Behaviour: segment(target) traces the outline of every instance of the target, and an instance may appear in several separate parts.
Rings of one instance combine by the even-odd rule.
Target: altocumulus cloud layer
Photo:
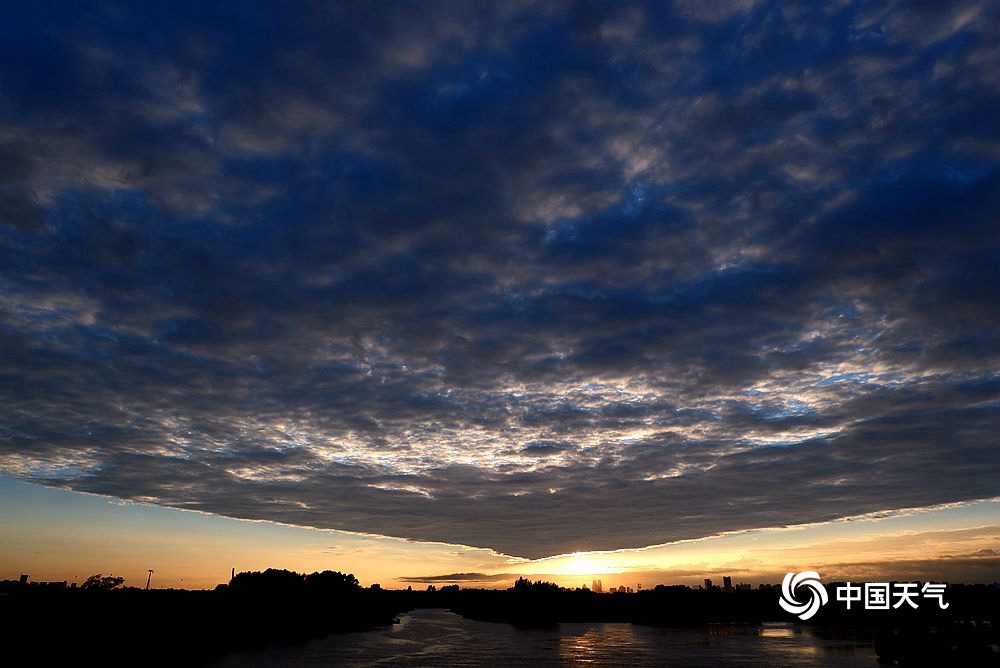
[[[45,484],[234,516],[490,547],[520,556],[645,545],[729,530],[810,522],[868,512],[997,496],[1000,412],[1000,17],[993,3],[707,2],[665,3],[187,3],[21,3],[6,10],[0,37],[0,467]]]

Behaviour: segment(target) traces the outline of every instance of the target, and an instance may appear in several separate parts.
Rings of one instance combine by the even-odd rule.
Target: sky
[[[767,579],[792,566],[867,573],[913,572],[982,581],[1000,580],[1000,12],[990,2],[525,2],[23,3],[7,8],[0,30],[0,494],[3,504],[0,578],[80,579],[112,567],[138,581],[153,567],[171,584],[225,582],[232,566],[349,570],[385,582],[501,582],[516,572],[578,577],[618,571],[687,579],[716,568]]]

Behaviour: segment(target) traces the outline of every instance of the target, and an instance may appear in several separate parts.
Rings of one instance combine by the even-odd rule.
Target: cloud
[[[808,568],[816,568],[827,585],[838,582],[865,582],[906,581],[960,583],[995,582],[1000,574],[1000,560],[988,557],[972,558],[933,558],[914,560],[874,561],[860,561],[826,564],[813,564]],[[718,587],[718,577],[726,575],[734,576],[737,582],[747,581],[754,585],[763,584],[779,585],[789,570],[753,564],[749,567],[724,567],[707,570],[699,567],[640,570],[630,570],[626,572],[601,575],[605,587],[619,584],[641,582],[644,588],[650,588],[658,584],[685,584],[692,587],[700,586],[706,575],[711,575]],[[542,574],[540,578],[564,582],[569,586],[585,577]]]
[[[432,583],[437,582],[460,583],[491,583],[516,579],[517,575],[513,574],[495,574],[473,573],[455,573],[453,574],[426,576],[411,576],[398,578],[401,582],[408,583]]]
[[[613,8],[462,5],[354,9],[293,3],[285,8],[184,5],[172,9],[19,11],[11,17],[0,54],[6,77],[0,89],[0,467],[41,483],[235,516],[485,547],[527,557],[654,544],[717,533],[994,496],[997,472],[997,236],[996,11],[960,2],[934,13],[895,3],[880,11],[850,3],[822,6],[756,3]]]
[[[989,557],[906,560],[890,562],[869,562],[837,564],[829,567],[823,575],[824,582],[859,580],[863,578],[869,581],[879,578],[908,581],[941,582],[961,583],[966,582],[995,582],[1000,571],[1000,560]]]
[[[1000,557],[1000,552],[990,548],[984,548],[972,553],[957,555],[946,555],[947,558],[959,560],[966,560],[971,559]]]

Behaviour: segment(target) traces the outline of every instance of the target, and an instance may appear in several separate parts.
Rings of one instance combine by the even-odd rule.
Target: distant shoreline
[[[402,612],[423,608],[445,608],[473,620],[505,623],[517,628],[535,628],[575,622],[622,622],[658,627],[753,628],[770,621],[799,622],[778,607],[778,592],[767,589],[731,592],[694,590],[686,587],[664,587],[632,593],[598,594],[585,589],[566,590],[542,582],[522,589],[498,590],[446,588],[428,591],[385,590],[359,587],[333,572],[307,586],[305,576],[275,571],[271,578],[261,573],[216,590],[148,590],[130,588],[102,591],[24,586],[0,594],[0,627],[8,646],[29,646],[40,661],[92,658],[106,665],[144,664],[153,665],[198,664],[231,652],[267,646],[301,643],[321,636],[391,625]],[[829,605],[811,620],[809,626],[866,629],[882,634],[882,651],[888,656],[944,651],[936,644],[983,646],[999,643],[995,626],[1000,608],[1000,588],[983,585],[953,585],[949,590],[949,610],[936,609],[881,611],[846,611]]]

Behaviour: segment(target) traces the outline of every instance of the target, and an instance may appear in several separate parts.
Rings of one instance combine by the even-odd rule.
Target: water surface
[[[298,646],[276,647],[231,654],[213,665],[217,668],[256,668],[286,666],[466,666],[501,665],[564,666],[628,666],[634,668],[653,666],[876,666],[877,662],[870,638],[823,638],[815,631],[781,623],[756,627],[723,627],[688,629],[661,629],[622,623],[566,623],[548,629],[518,630],[507,624],[473,621],[442,609],[421,609],[401,615],[399,623],[390,627],[356,633],[332,635]]]

